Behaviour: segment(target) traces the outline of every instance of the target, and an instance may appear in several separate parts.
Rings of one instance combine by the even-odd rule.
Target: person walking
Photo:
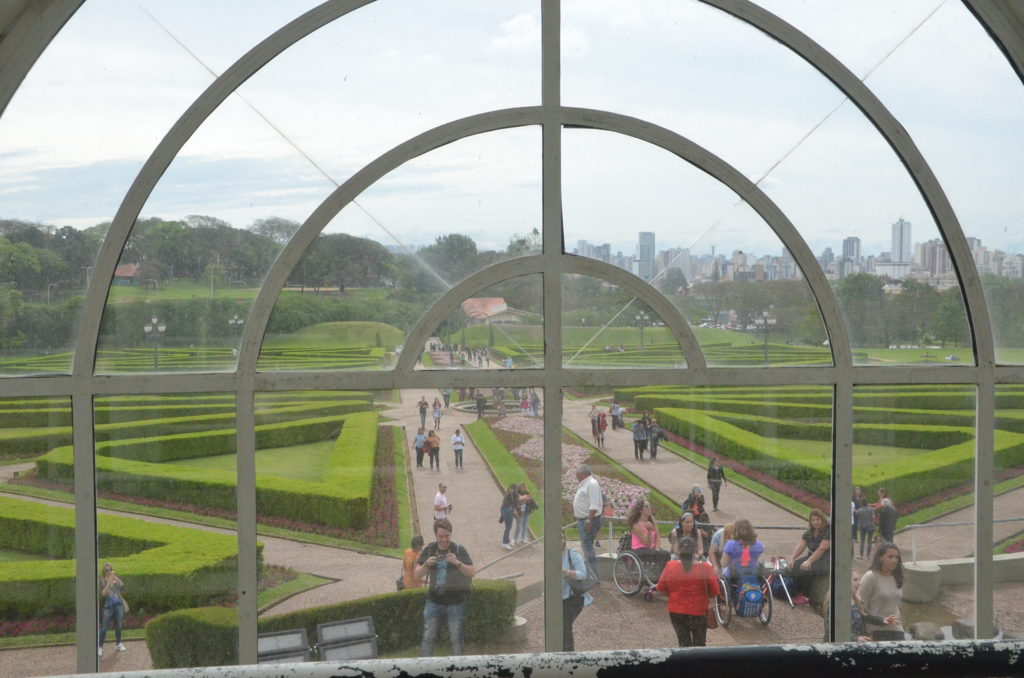
[[[706,562],[695,562],[696,542],[688,537],[681,540],[679,547],[679,560],[669,561],[663,570],[656,587],[661,592],[668,595],[668,610],[670,619],[680,647],[706,646],[707,620],[709,600],[717,597],[720,592],[718,579],[711,565]]]
[[[420,400],[417,404],[417,409],[419,414],[420,420],[420,426],[425,428],[427,415],[430,406],[425,396],[421,396]]]
[[[517,543],[526,544],[529,530],[529,518],[531,514],[538,506],[529,491],[525,482],[518,485],[518,514],[516,518],[516,524],[513,536],[513,543]]]
[[[426,444],[426,435],[423,427],[419,427],[414,440],[414,446],[416,454],[416,468],[422,468],[423,466],[424,448]]]
[[[445,386],[441,391],[444,402],[444,408],[449,410],[452,390],[452,387]]]
[[[487,402],[487,398],[482,391],[477,391],[475,402],[477,415],[477,419],[482,419],[484,415]]]
[[[500,510],[499,523],[504,525],[504,531],[502,539],[502,547],[510,550],[514,548],[514,543],[510,543],[510,536],[514,522],[514,518],[518,512],[518,489],[517,485],[513,484],[508,487],[504,495]]]
[[[904,579],[904,571],[901,554],[898,547],[891,543],[882,543],[875,551],[869,571],[862,576],[859,595],[866,613],[884,619],[894,616],[899,619]],[[886,624],[887,628],[873,624],[868,625],[873,641],[890,640],[902,640],[906,637],[898,621],[894,624]]]
[[[589,465],[581,464],[577,469],[575,475],[579,484],[573,500],[573,512],[576,519],[582,551],[588,566],[596,576],[597,572],[597,556],[594,544],[596,538],[601,528],[603,503],[602,498],[602,492],[598,481],[593,476]]]
[[[878,512],[878,526],[879,536],[882,542],[893,543],[895,529],[898,518],[898,513],[894,507],[891,499],[887,496],[881,499],[881,507]]]
[[[439,398],[435,397],[432,407],[433,420],[437,431],[441,431],[441,425],[440,427],[443,411],[443,407]]]
[[[456,429],[451,439],[451,441],[455,455],[455,464],[456,468],[463,468],[463,450],[465,445],[465,441],[458,428]]]
[[[610,408],[612,423],[612,431],[616,430],[619,428],[625,428],[622,420],[623,408],[615,401]]]
[[[856,535],[859,535],[860,550],[860,558],[865,559],[871,555],[872,547],[871,538],[874,532],[875,522],[874,510],[866,501],[855,510]]]
[[[713,512],[717,512],[719,503],[720,491],[723,485],[727,484],[724,468],[721,466],[719,458],[715,457],[710,462],[707,472],[707,479],[712,495]]]
[[[433,516],[435,520],[444,519],[448,519],[452,510],[452,506],[448,501],[446,496],[447,486],[445,483],[439,483],[437,492],[434,499],[433,510]]]
[[[649,455],[651,460],[656,460],[658,445],[661,438],[661,430],[656,421],[652,419],[650,425],[647,429]]]
[[[647,443],[645,429],[641,420],[637,420],[633,425],[632,430],[632,435],[633,439],[635,460],[639,461],[643,461]]]
[[[430,430],[427,435],[425,442],[425,448],[429,457],[430,468],[440,470],[439,455],[439,451],[441,442],[439,437],[434,430]]]
[[[117,574],[112,564],[108,562],[103,565],[100,583],[100,588],[103,599],[98,639],[98,656],[102,657],[104,652],[103,647],[108,628],[113,622],[115,634],[115,648],[119,653],[127,650],[122,641],[122,633],[124,617],[127,610],[127,605],[123,596],[124,583]]]
[[[582,556],[576,549],[566,549],[566,535],[563,529],[562,536],[562,570],[563,580],[562,593],[563,615],[563,651],[570,652],[575,651],[573,631],[573,623],[584,607],[592,604],[593,600],[589,593],[576,593],[570,585],[570,581],[586,579],[586,565]]]
[[[425,583],[424,579],[415,577],[416,562],[424,546],[424,541],[423,537],[419,535],[415,535],[411,540],[410,547],[405,550],[403,557],[403,565],[402,574],[403,590],[422,587]]]
[[[467,550],[462,546],[451,541],[452,525],[447,518],[435,520],[433,527],[436,541],[426,546],[420,554],[414,573],[417,578],[426,578],[428,585],[427,597],[423,612],[424,622],[420,653],[424,657],[433,656],[442,618],[446,619],[451,645],[451,655],[456,656],[464,654],[464,622],[471,583],[475,573],[473,562]]]
[[[541,405],[541,401],[539,396],[534,389],[531,393],[530,404],[532,411],[532,415],[535,417],[539,417],[539,409]]]

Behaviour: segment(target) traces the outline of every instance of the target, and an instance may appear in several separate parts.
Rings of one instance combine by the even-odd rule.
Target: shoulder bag
[[[708,586],[708,581],[706,572],[703,580],[708,606],[706,613],[706,625],[708,629],[716,629],[718,626],[718,620],[716,611],[717,599],[713,606],[711,602],[711,598]],[[704,570],[710,569],[710,566],[703,568]]]
[[[566,578],[574,595],[582,595],[595,586],[598,582],[597,576],[578,552],[573,549],[569,549],[570,554],[569,558],[570,566],[572,566],[572,553],[576,553],[584,563],[586,573],[584,579]]]

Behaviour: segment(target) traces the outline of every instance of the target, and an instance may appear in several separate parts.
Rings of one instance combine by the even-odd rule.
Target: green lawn
[[[335,440],[327,440],[314,443],[256,451],[256,470],[258,474],[292,478],[301,480],[318,481],[322,479],[328,464],[328,458],[335,444]],[[234,471],[236,467],[236,454],[230,454],[168,462],[172,465],[208,469]]]
[[[152,301],[163,300],[178,300],[196,298],[211,298],[211,289],[209,283],[205,284],[192,280],[162,283],[158,289],[136,285],[112,285],[108,302],[116,302],[143,299]],[[259,291],[259,287],[241,287],[237,285],[228,286],[217,282],[213,289],[213,298],[224,299],[251,300],[255,298]]]
[[[880,461],[889,462],[914,456],[932,451],[925,449],[888,447],[888,446],[855,444],[853,449],[854,455],[854,467],[872,465]],[[823,461],[826,467],[831,467],[831,441],[798,440],[790,439],[777,439],[779,444],[795,452],[806,455],[808,459],[815,458]]]

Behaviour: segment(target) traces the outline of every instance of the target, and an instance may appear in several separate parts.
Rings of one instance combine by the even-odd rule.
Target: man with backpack
[[[420,657],[433,656],[442,618],[446,619],[451,643],[451,655],[464,655],[464,624],[466,608],[470,595],[471,582],[476,572],[472,560],[464,547],[451,541],[452,526],[449,520],[442,518],[434,521],[433,528],[436,541],[424,547],[418,559],[414,574],[417,579],[426,578],[428,585],[427,598],[423,612],[424,623]]]

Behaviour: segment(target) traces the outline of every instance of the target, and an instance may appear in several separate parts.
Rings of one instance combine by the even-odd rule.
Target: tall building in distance
[[[655,233],[651,232],[640,232],[637,249],[637,254],[635,264],[635,273],[641,278],[646,281],[650,281],[654,275],[655,253]]]
[[[844,239],[843,242],[843,257],[848,259],[855,263],[859,263],[861,256],[861,242],[860,238],[851,236]]]
[[[897,222],[892,224],[892,239],[891,260],[895,263],[902,263],[912,261],[914,252],[912,248],[911,233],[911,223],[900,217]]]

